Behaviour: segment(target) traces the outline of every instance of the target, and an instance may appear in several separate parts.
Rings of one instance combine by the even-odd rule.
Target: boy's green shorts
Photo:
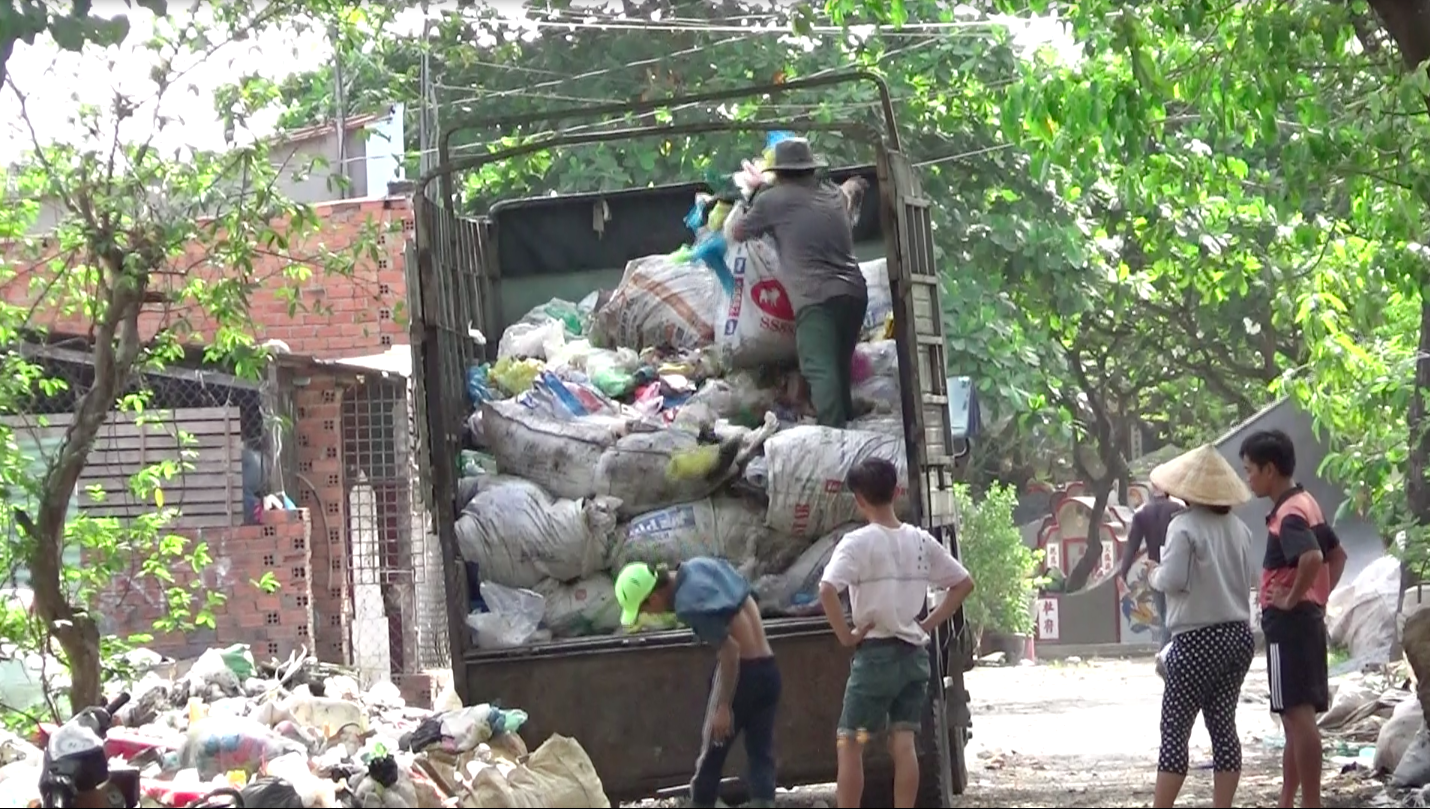
[[[861,741],[869,735],[887,730],[908,730],[917,731],[921,728],[928,697],[930,662],[927,648],[892,639],[880,639],[863,642],[856,650],[851,663],[838,730],[840,737],[854,737]]]

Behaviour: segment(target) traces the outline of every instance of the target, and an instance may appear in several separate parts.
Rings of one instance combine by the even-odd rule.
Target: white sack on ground
[[[796,357],[795,334],[795,313],[787,292],[780,280],[779,258],[773,240],[766,237],[741,243],[731,240],[725,259],[735,280],[733,290],[721,289],[716,310],[715,341],[727,368],[751,368],[794,361]],[[864,324],[866,334],[880,330],[892,307],[886,260],[881,259],[860,265],[865,279],[869,300]],[[724,228],[728,239],[734,225],[744,214],[744,204],[737,204],[726,220]]]
[[[523,761],[513,767],[485,766],[478,772],[468,793],[461,802],[463,806],[487,809],[609,809],[610,803],[588,754],[574,739],[554,734]]]
[[[614,584],[609,575],[600,573],[569,583],[547,578],[533,589],[544,596],[544,624],[554,637],[572,637],[611,634],[620,627],[620,607],[615,597]]]
[[[648,347],[670,346],[677,349],[692,349],[711,344],[714,338],[712,319],[719,296],[719,282],[714,273],[701,264],[676,262],[668,256],[656,255],[633,260],[627,264],[622,280],[608,302],[596,312],[591,327],[593,343],[606,348],[625,347],[641,350]]]
[[[902,486],[898,503],[902,509],[907,503],[905,487],[907,479],[903,437],[873,432],[800,425],[777,433],[765,442],[766,488],[769,498],[767,525],[779,532],[793,536],[809,538],[821,536],[841,525],[856,520],[856,505],[845,485],[847,474],[858,463],[877,457],[893,462],[898,469]]]
[[[1419,700],[1412,697],[1396,705],[1391,716],[1381,728],[1376,738],[1373,768],[1376,773],[1391,773],[1397,768],[1416,733],[1424,722]]]
[[[764,509],[738,497],[716,497],[669,506],[639,515],[623,528],[623,536],[615,547],[611,568],[618,570],[630,561],[674,565],[698,556],[723,558],[757,575],[760,570],[778,570],[798,556],[803,543],[780,536],[766,528]]]
[[[1422,721],[1393,772],[1390,785],[1398,788],[1421,787],[1430,782],[1430,732]]]
[[[505,476],[493,476],[483,479],[478,491],[457,520],[455,531],[462,559],[478,564],[482,579],[509,587],[530,588],[547,577],[565,581],[586,577],[601,569],[615,534],[617,504],[612,498],[596,497],[577,500],[553,498],[531,481]]]
[[[561,420],[537,412],[514,400],[486,402],[482,407],[483,427],[489,452],[496,460],[500,471],[533,481],[556,497],[575,499],[597,494],[595,475],[602,453],[628,431],[627,421],[616,417],[589,416],[573,420]]]
[[[1327,602],[1327,628],[1331,642],[1348,650],[1351,658],[1359,661],[1380,663],[1389,662],[1396,639],[1396,614],[1401,582],[1400,564],[1396,557],[1384,556],[1364,568],[1349,585],[1338,587]]]
[[[785,572],[762,576],[754,585],[760,604],[762,612],[768,615],[783,615],[817,608],[819,582],[837,544],[849,532],[859,526],[847,525],[834,530],[806,548]]]

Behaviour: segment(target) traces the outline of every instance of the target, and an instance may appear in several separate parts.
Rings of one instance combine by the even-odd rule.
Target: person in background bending
[[[1213,807],[1231,807],[1242,770],[1242,750],[1235,723],[1241,689],[1255,653],[1249,596],[1256,579],[1257,567],[1251,547],[1251,531],[1230,509],[1252,499],[1236,470],[1209,444],[1155,468],[1150,475],[1155,485],[1187,502],[1187,507],[1171,520],[1160,563],[1150,574],[1151,585],[1166,596],[1166,627],[1173,637],[1166,653],[1165,687],[1161,715],[1161,743],[1153,807],[1172,807],[1185,780],[1189,763],[1188,743],[1197,714],[1201,712],[1213,745]]]
[[[810,396],[820,426],[842,428],[855,416],[853,396],[853,360],[868,306],[868,289],[855,254],[849,207],[852,195],[815,174],[824,165],[816,160],[807,139],[789,138],[776,143],[772,162],[766,169],[777,177],[774,184],[757,190],[745,215],[732,221],[732,238],[740,242],[772,234],[780,259],[779,279],[788,295],[796,318],[795,331],[799,370],[809,384]]]
[[[1283,756],[1283,782],[1279,806],[1292,807],[1299,787],[1303,807],[1321,807],[1322,744],[1316,715],[1329,709],[1328,650],[1325,608],[1330,592],[1338,585],[1346,562],[1345,552],[1314,497],[1294,481],[1296,462],[1294,443],[1285,432],[1274,430],[1253,432],[1241,445],[1240,453],[1251,492],[1273,503],[1266,520],[1268,535],[1260,585],[1261,625],[1266,642],[1271,711],[1280,715],[1285,733]]]
[[[773,744],[775,719],[783,685],[749,582],[725,560],[697,556],[679,565],[675,571],[640,562],[628,564],[620,572],[614,585],[624,627],[635,625],[641,613],[673,614],[691,629],[699,641],[717,648],[717,660],[702,730],[702,745],[691,787],[691,807],[715,807],[718,799],[725,761],[734,737],[743,733],[748,767],[746,782],[751,796],[748,807],[774,807],[776,784],[776,763]]]
[[[1170,496],[1153,483],[1153,497],[1134,513],[1127,537],[1127,549],[1120,564],[1118,575],[1125,584],[1129,584],[1128,577],[1141,547],[1145,543],[1149,561],[1154,564],[1160,563],[1163,546],[1166,540],[1168,528],[1174,516],[1184,508],[1184,504],[1179,500]],[[1155,608],[1162,626],[1158,646],[1165,647],[1171,640],[1171,634],[1167,626],[1167,599],[1164,593],[1154,589],[1153,595]]]

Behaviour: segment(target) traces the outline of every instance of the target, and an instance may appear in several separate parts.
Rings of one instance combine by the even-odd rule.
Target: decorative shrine
[[[1093,496],[1085,483],[1075,482],[1057,489],[1039,487],[1049,493],[1050,513],[1036,529],[1036,547],[1043,552],[1042,573],[1049,579],[1035,602],[1037,640],[1042,643],[1075,645],[1117,643],[1141,645],[1155,643],[1160,627],[1149,582],[1145,547],[1140,548],[1125,584],[1115,575],[1127,548],[1127,535],[1133,512],[1151,497],[1150,485],[1138,482],[1129,487],[1128,504],[1121,504],[1114,493],[1097,528],[1101,546],[1098,562],[1083,588],[1075,592],[1066,592],[1067,580],[1087,552]]]

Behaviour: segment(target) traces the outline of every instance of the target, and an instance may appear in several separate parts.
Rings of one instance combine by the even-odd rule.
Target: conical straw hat
[[[1237,472],[1212,445],[1208,444],[1183,454],[1153,469],[1149,477],[1153,484],[1167,493],[1189,503],[1216,506],[1238,506],[1251,499],[1252,495]]]

